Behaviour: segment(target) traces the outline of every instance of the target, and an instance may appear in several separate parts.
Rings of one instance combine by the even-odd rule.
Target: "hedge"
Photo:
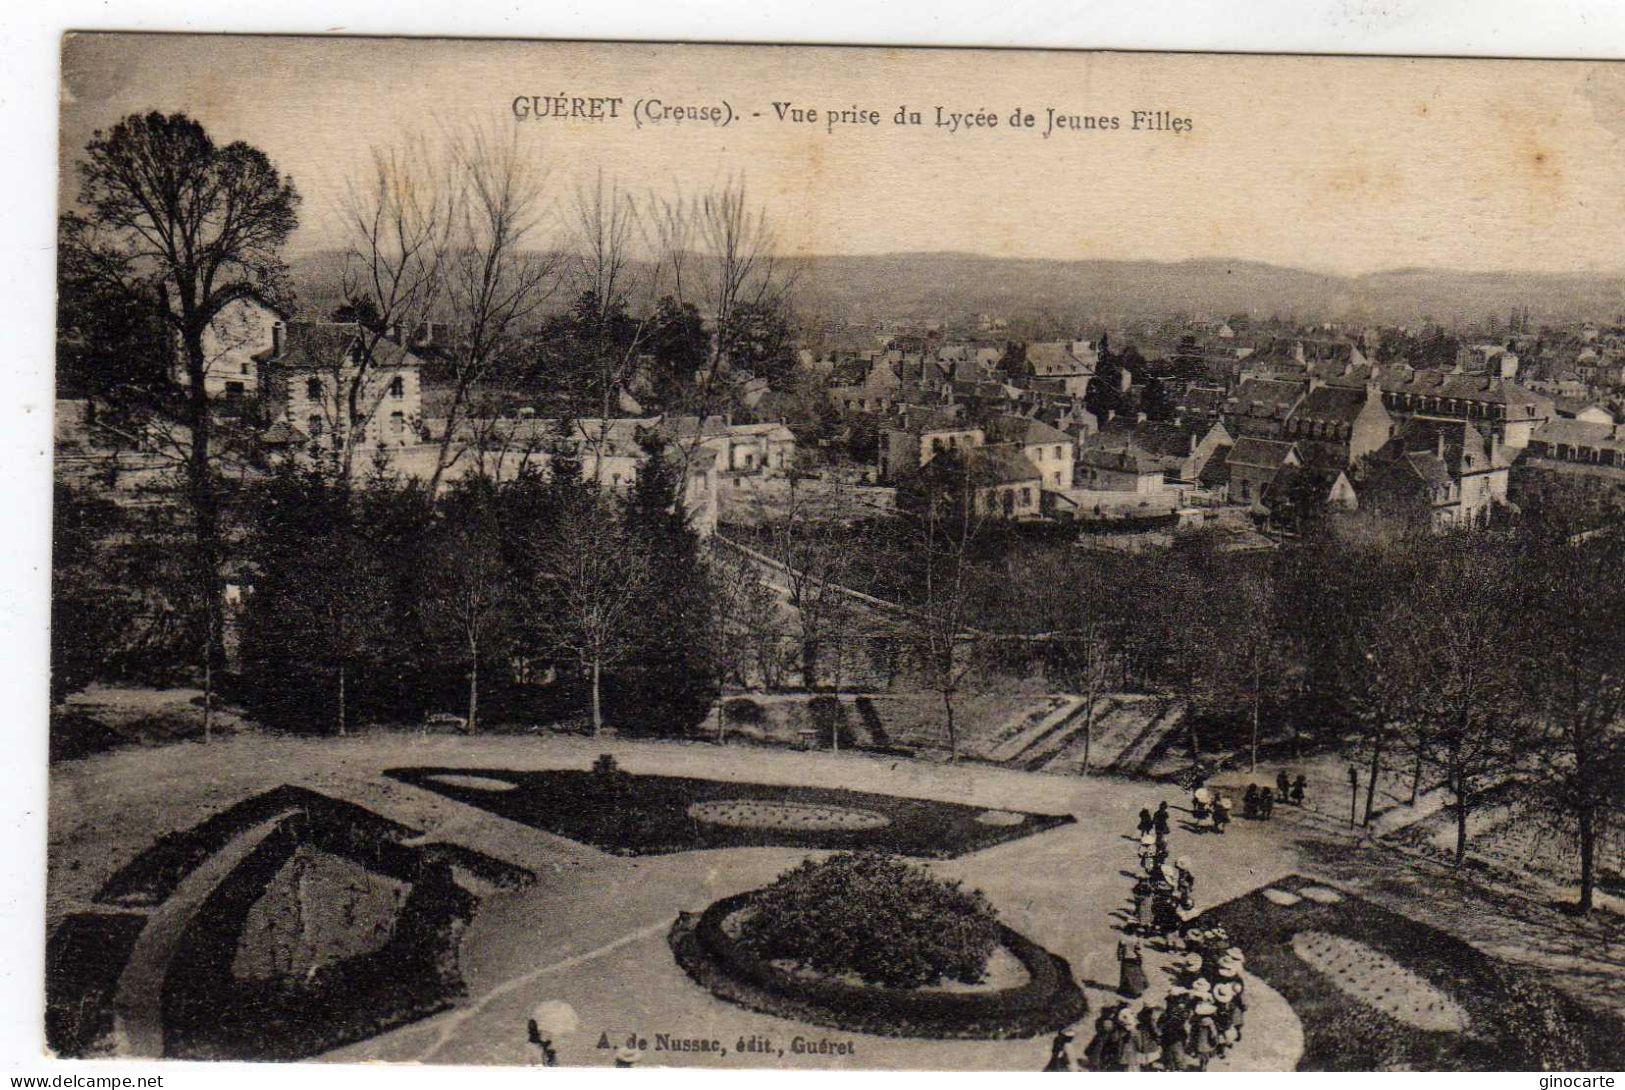
[[[457,885],[447,862],[427,860],[416,850],[377,836],[394,824],[353,806],[365,819],[315,822],[303,811],[282,821],[204,901],[185,931],[170,964],[162,993],[165,1056],[200,1059],[296,1060],[324,1052],[446,1008],[464,989],[457,963],[457,944],[477,901]],[[295,850],[307,843],[411,884],[388,943],[374,952],[322,967],[306,977],[266,981],[237,979],[230,969],[249,911]]]
[[[162,835],[103,884],[95,898],[98,902],[130,907],[153,907],[165,901],[191,872],[247,830],[283,812],[294,811],[322,815],[318,825],[366,823],[372,830],[368,838],[398,841],[418,835],[418,831],[384,818],[358,806],[298,786],[284,785],[243,800],[186,829]]]
[[[625,773],[608,793],[605,778],[585,770],[519,771],[478,767],[410,767],[385,770],[388,777],[486,810],[502,817],[617,854],[640,855],[735,847],[779,846],[823,850],[879,850],[922,858],[949,858],[1073,822],[1072,815],[1027,813],[1018,825],[990,825],[979,820],[985,809],[949,802],[850,790]],[[852,808],[883,813],[890,822],[881,828],[851,829],[728,826],[695,820],[689,809],[694,802],[748,800]],[[442,776],[478,776],[514,784],[510,790],[488,790],[445,780]]]
[[[1072,976],[1068,962],[1000,923],[1000,942],[1025,967],[1030,979],[1018,987],[983,993],[928,991],[863,986],[793,974],[755,956],[727,935],[722,925],[732,914],[750,905],[758,890],[718,900],[697,917],[683,912],[668,935],[676,960],[693,979],[720,998],[771,1015],[851,1031],[885,1036],[986,1039],[1025,1038],[1051,1032],[1078,1021],[1087,1013],[1087,1000]]]
[[[131,913],[77,913],[66,916],[47,940],[45,959],[45,1029],[47,1046],[60,1056],[77,1058],[110,1051],[109,1041],[114,1025],[113,1000],[118,983],[148,917]]]

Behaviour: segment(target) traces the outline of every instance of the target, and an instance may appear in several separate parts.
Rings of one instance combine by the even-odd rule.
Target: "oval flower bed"
[[[890,819],[877,812],[855,808],[753,799],[725,799],[697,802],[687,808],[688,815],[698,821],[733,828],[819,831],[832,830],[851,831],[881,828],[890,823]]]
[[[733,918],[751,908],[756,890],[715,902],[700,915],[681,914],[668,937],[679,965],[694,979],[718,997],[772,1015],[850,1031],[889,1036],[986,1039],[1024,1038],[1052,1032],[1077,1021],[1086,1013],[1087,1005],[1066,961],[1009,928],[998,924],[1001,950],[1020,965],[997,975],[1026,978],[1022,984],[999,988],[890,988],[798,972],[758,958],[729,934]]]
[[[1470,1024],[1466,1011],[1442,991],[1381,952],[1349,937],[1308,929],[1292,936],[1292,949],[1299,958],[1329,979],[1339,990],[1405,1024],[1418,1029],[1437,1032],[1462,1032]]]

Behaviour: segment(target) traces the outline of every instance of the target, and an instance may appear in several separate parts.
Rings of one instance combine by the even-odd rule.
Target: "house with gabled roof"
[[[1234,502],[1248,503],[1261,512],[1265,508],[1265,494],[1284,468],[1302,465],[1304,460],[1292,442],[1252,436],[1243,436],[1236,439],[1226,458],[1226,466],[1229,472],[1228,496]]]
[[[1297,443],[1301,450],[1314,449],[1324,454],[1332,461],[1345,466],[1381,448],[1395,433],[1395,422],[1385,407],[1380,386],[1373,380],[1360,387],[1324,385],[1312,382],[1309,390],[1290,410],[1279,433],[1280,437]]]
[[[1035,342],[1024,345],[1021,361],[1011,369],[1018,379],[1044,382],[1047,388],[1078,397],[1084,396],[1098,367],[1099,359],[1098,350],[1090,341],[1077,340],[1069,342]]]
[[[412,446],[420,442],[423,422],[421,387],[422,360],[400,340],[374,332],[356,323],[294,320],[286,323],[269,353],[260,364],[264,402],[270,424],[282,423],[317,449],[334,449],[342,444],[357,452]]]
[[[1138,417],[1123,416],[1110,419],[1086,444],[1091,448],[1107,450],[1134,450],[1159,466],[1168,484],[1191,484],[1197,482],[1215,452],[1230,445],[1233,439],[1222,423],[1151,421]]]
[[[1289,380],[1266,378],[1252,378],[1241,382],[1226,400],[1221,416],[1228,432],[1234,437],[1251,436],[1263,438],[1277,438],[1284,433],[1289,415],[1309,391],[1308,380]]]
[[[1038,471],[1044,488],[1053,491],[1063,491],[1073,488],[1076,451],[1076,442],[1070,435],[1040,420],[1013,414],[999,414],[988,418],[984,423],[985,439],[988,444],[1007,444],[1020,451]]]
[[[1506,506],[1510,460],[1493,430],[1484,431],[1467,421],[1415,419],[1406,422],[1390,442],[1354,467],[1354,481],[1363,509],[1436,529],[1486,526],[1497,508]]]
[[[1162,491],[1166,486],[1164,471],[1159,461],[1142,450],[1133,447],[1114,449],[1095,447],[1086,449],[1079,455],[1075,479],[1080,488],[1095,491],[1127,492],[1146,495]]]
[[[985,432],[981,426],[963,417],[955,407],[901,406],[896,415],[880,430],[880,469],[882,478],[893,482],[926,466],[936,454],[946,450],[961,451],[981,446],[985,441]]]

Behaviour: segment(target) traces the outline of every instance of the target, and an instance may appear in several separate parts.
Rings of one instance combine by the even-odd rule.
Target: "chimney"
[[[286,326],[284,322],[278,321],[272,326],[273,358],[282,356],[285,348],[286,334]]]
[[[1436,453],[1440,460],[1445,459],[1445,437],[1442,430],[1437,433],[1436,440]]]

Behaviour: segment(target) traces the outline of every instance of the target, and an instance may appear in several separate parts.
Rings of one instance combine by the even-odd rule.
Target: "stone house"
[[[356,323],[293,321],[286,323],[271,353],[261,364],[262,396],[269,425],[282,424],[316,449],[333,449],[342,440],[358,453],[415,446],[422,440],[421,359],[398,340],[375,335]]]

